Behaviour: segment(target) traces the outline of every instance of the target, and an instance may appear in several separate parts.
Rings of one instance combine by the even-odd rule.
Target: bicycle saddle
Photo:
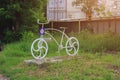
[[[60,29],[67,29],[67,27],[60,27]]]

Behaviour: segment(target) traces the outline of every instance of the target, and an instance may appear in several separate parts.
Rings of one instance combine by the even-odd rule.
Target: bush
[[[76,36],[78,39],[80,43],[80,49],[81,51],[96,52],[102,52],[111,51],[109,52],[114,51],[120,51],[120,36],[117,35],[110,32],[102,34],[95,34],[90,32],[86,30],[85,30],[83,31],[82,31],[78,34]]]
[[[23,34],[22,32],[22,37],[20,41],[18,42],[16,42],[5,45],[5,49],[3,51],[4,54],[11,57],[17,56],[15,57],[21,57],[31,55],[27,53],[30,53],[30,49],[32,42],[32,41],[38,36],[31,32],[24,32]]]
[[[20,32],[19,31],[17,32],[9,30],[7,30],[4,32],[4,36],[2,41],[5,43],[10,43],[15,41],[19,41],[20,40],[22,36]]]
[[[31,42],[32,41],[36,38],[40,36],[39,35],[34,33],[30,31],[26,31],[22,33],[22,36],[21,41],[27,42]]]

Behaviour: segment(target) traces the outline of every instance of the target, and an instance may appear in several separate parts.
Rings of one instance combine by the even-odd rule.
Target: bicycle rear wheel
[[[73,37],[71,37],[67,40],[66,45],[66,51],[68,55],[73,56],[77,54],[79,49],[79,40],[78,42],[77,38]]]
[[[41,59],[45,57],[47,55],[48,51],[48,45],[46,41],[45,42],[44,38],[37,38],[39,39],[35,39],[32,44],[31,47],[31,52],[32,56],[36,59]]]

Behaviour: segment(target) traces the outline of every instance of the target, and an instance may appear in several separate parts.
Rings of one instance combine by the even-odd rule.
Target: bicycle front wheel
[[[67,40],[66,45],[66,51],[68,55],[73,56],[77,54],[79,49],[79,40],[78,42],[77,38],[73,37],[71,37]]]
[[[45,42],[44,38],[37,38],[39,39],[35,39],[32,44],[31,47],[31,52],[32,56],[36,59],[41,59],[45,57],[47,55],[48,51],[48,45],[46,41]]]

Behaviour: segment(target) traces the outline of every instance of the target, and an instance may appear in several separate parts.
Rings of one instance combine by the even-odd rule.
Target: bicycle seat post
[[[65,33],[65,31],[66,27],[60,27],[62,30],[63,28],[61,40],[59,47],[59,49],[62,49],[63,47],[62,42],[63,44],[63,40]]]

